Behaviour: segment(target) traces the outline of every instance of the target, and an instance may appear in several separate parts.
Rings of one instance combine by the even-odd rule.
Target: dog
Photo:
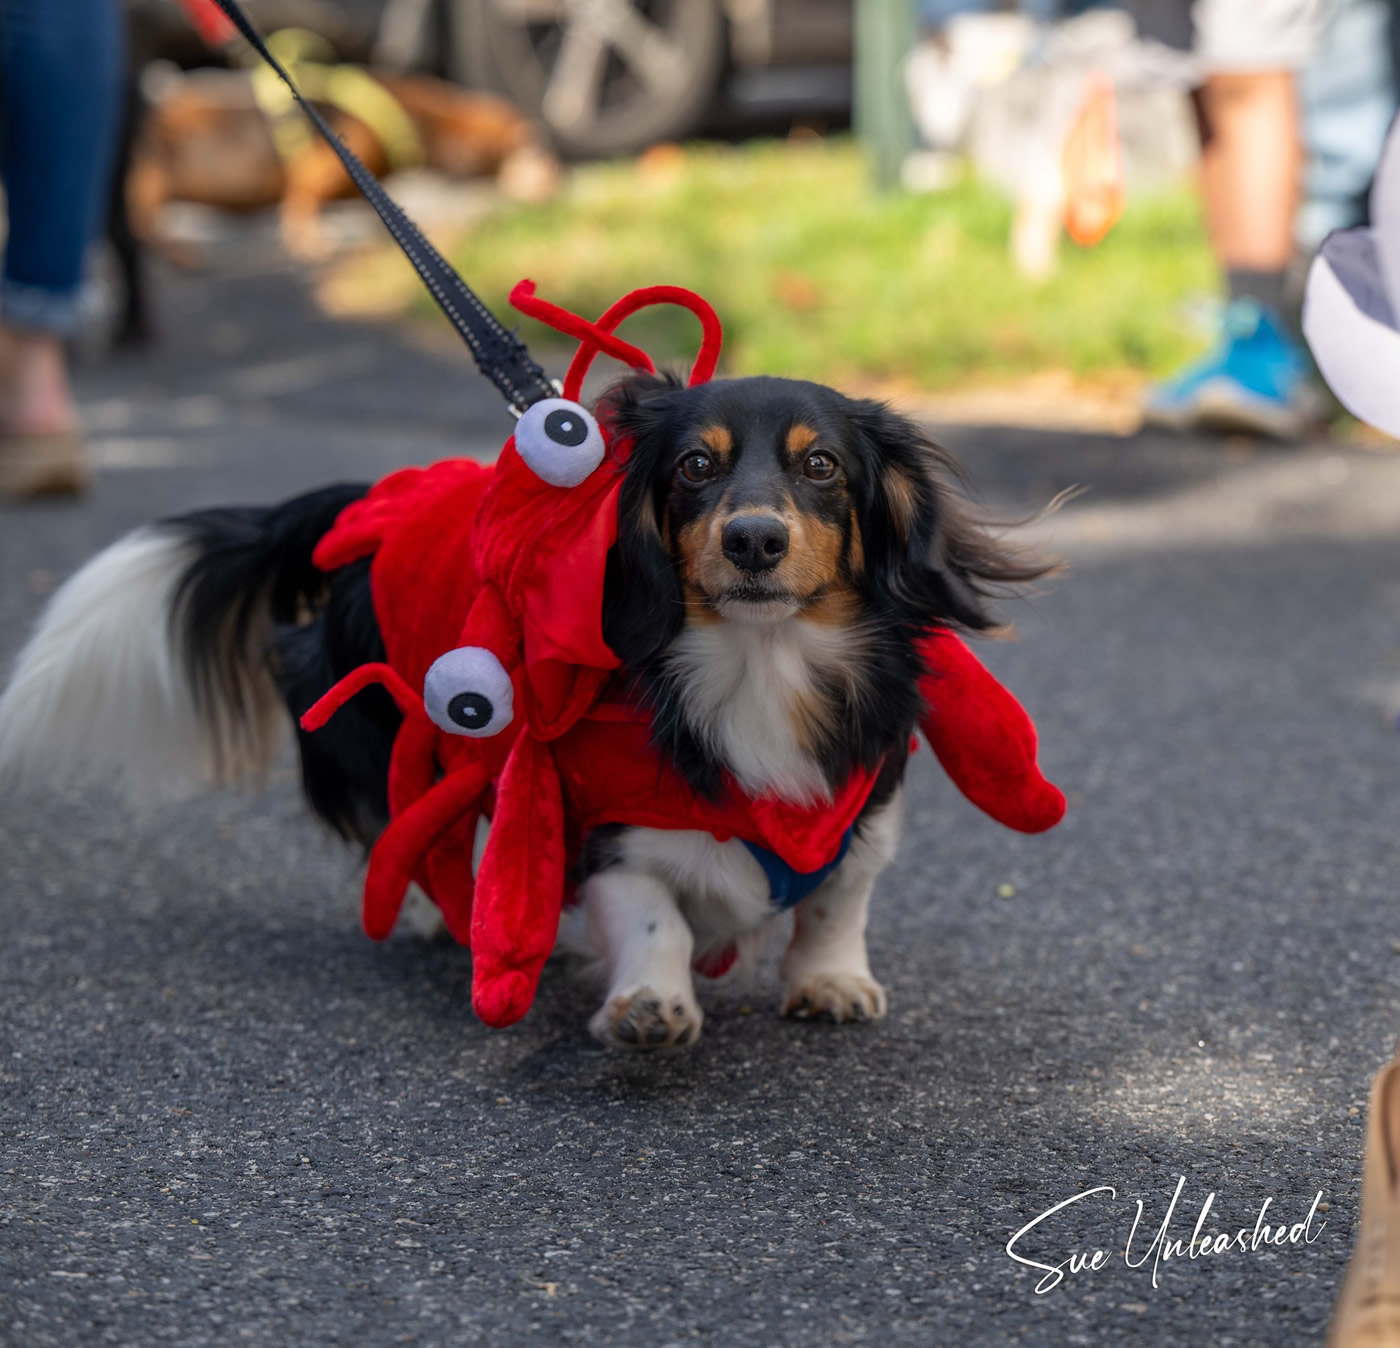
[[[311,260],[326,254],[329,246],[319,220],[321,208],[333,199],[355,196],[356,188],[330,146],[309,136],[286,153],[280,153],[272,126],[257,100],[252,76],[243,71],[204,69],[182,74],[171,67],[156,66],[141,83],[147,103],[131,148],[125,183],[126,206],[134,236],[149,247],[161,245],[161,208],[173,200],[243,211],[277,205],[282,243],[293,256]],[[539,202],[554,194],[561,176],[557,160],[543,145],[530,121],[500,97],[466,91],[427,75],[398,75],[352,67],[329,67],[356,75],[352,91],[374,86],[390,96],[400,115],[394,122],[416,140],[415,157],[430,168],[454,178],[494,176],[507,197]],[[324,107],[332,127],[377,178],[394,169],[394,148],[370,113],[377,103],[360,95],[363,103]]]
[[[784,1015],[864,1022],[885,1016],[888,999],[870,969],[865,936],[872,886],[896,850],[906,755],[921,709],[916,638],[933,627],[981,632],[996,626],[992,601],[1047,574],[1047,565],[1010,547],[969,502],[959,465],[914,424],[880,404],[807,382],[757,376],[686,387],[671,377],[631,375],[599,400],[597,417],[630,443],[604,588],[603,632],[627,682],[651,709],[655,746],[701,796],[715,796],[731,778],[746,792],[819,808],[853,769],[873,771],[877,781],[839,864],[799,906],[781,965]],[[249,778],[268,768],[297,718],[351,668],[386,657],[373,606],[367,560],[321,575],[310,560],[317,541],[365,485],[328,486],[277,506],[206,510],[163,521],[117,541],[68,580],[49,602],[0,702],[0,780],[117,767],[138,790]],[[607,825],[587,837],[560,943],[592,962],[606,989],[590,1030],[607,1045],[644,1050],[693,1044],[703,1024],[691,973],[696,952],[758,943],[777,915],[767,874],[746,845],[704,832]],[[380,689],[357,696],[325,730],[298,738],[304,791],[315,813],[346,838],[370,847],[388,820],[387,772],[400,712]]]

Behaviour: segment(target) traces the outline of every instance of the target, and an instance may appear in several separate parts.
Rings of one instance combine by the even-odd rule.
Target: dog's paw
[[[703,1017],[694,999],[675,993],[664,997],[645,986],[633,991],[612,996],[590,1021],[590,1032],[601,1042],[622,1049],[645,1051],[686,1046],[698,1039]]]
[[[837,1022],[878,1020],[885,1016],[887,1009],[886,995],[881,985],[867,976],[851,973],[828,972],[812,974],[788,983],[781,1014],[802,1019],[829,1018]]]

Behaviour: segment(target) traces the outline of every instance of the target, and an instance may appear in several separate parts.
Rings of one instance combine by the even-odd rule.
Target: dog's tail
[[[206,510],[167,520],[124,536],[86,564],[51,598],[0,697],[0,780],[38,781],[103,776],[119,779],[137,799],[190,793],[200,787],[256,777],[269,767],[290,728],[271,655],[276,629],[308,620],[326,586],[311,559],[313,548],[345,506],[365,494],[365,485],[328,486],[275,507]]]

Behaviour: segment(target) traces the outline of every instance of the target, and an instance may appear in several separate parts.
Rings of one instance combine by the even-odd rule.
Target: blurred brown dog
[[[318,216],[325,203],[357,192],[333,151],[319,137],[306,137],[288,153],[256,96],[252,76],[242,71],[205,69],[147,82],[149,107],[133,149],[126,190],[132,230],[147,245],[161,244],[160,211],[167,202],[182,201],[241,211],[280,205],[281,234],[288,251],[303,258],[323,255],[328,244]],[[541,142],[532,124],[506,101],[490,95],[466,92],[445,81],[422,75],[400,76],[374,72],[371,79],[391,96],[416,133],[418,162],[453,178],[494,176],[503,191],[514,199],[541,200],[551,196],[559,182],[559,163]],[[396,167],[394,151],[369,119],[339,106],[320,105],[332,127],[378,178]]]

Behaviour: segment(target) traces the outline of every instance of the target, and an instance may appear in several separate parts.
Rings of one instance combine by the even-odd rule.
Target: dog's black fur
[[[193,542],[196,559],[182,583],[171,617],[195,694],[209,716],[217,705],[234,705],[246,714],[246,685],[238,678],[239,655],[250,641],[264,640],[276,682],[294,722],[335,682],[361,664],[387,658],[374,612],[367,559],[351,563],[326,576],[314,567],[310,554],[343,509],[366,494],[369,484],[340,484],[312,492],[274,507],[212,509],[165,521]],[[341,835],[369,847],[388,821],[387,778],[391,748],[402,718],[390,695],[373,686],[362,692],[321,730],[311,735],[297,728],[304,791],[314,810]],[[270,615],[272,632],[258,632],[259,614]]]
[[[1046,568],[1005,549],[966,504],[956,463],[918,428],[876,402],[853,399],[813,383],[763,378],[721,381],[691,389],[664,377],[636,377],[622,382],[601,401],[598,418],[632,446],[620,501],[618,542],[608,560],[603,633],[654,712],[657,744],[699,792],[713,795],[723,787],[724,765],[682,712],[683,689],[666,653],[689,622],[721,622],[724,597],[702,593],[686,555],[719,513],[783,510],[827,547],[823,585],[800,599],[851,629],[851,678],[823,680],[816,757],[832,785],[857,766],[882,768],[868,810],[884,806],[899,785],[920,706],[917,636],[933,627],[984,630],[994,625],[987,601],[1000,590],[1044,574]],[[330,487],[268,509],[206,511],[166,523],[190,536],[197,553],[173,616],[195,689],[210,702],[238,694],[227,682],[230,654],[249,640],[258,611],[271,613],[268,655],[284,701],[294,719],[351,668],[386,656],[373,608],[367,562],[354,563],[325,578],[311,564],[311,550],[342,508],[367,490],[356,484]],[[369,846],[386,821],[389,751],[401,717],[384,691],[369,688],[317,734],[299,736],[304,788],[315,811],[340,833]],[[719,427],[727,444],[722,473],[695,484],[681,470]],[[805,473],[811,453],[835,462],[835,475],[818,482]],[[751,595],[764,579],[736,575],[730,598]]]
[[[852,768],[899,762],[899,770],[871,802],[874,808],[897,786],[921,704],[917,681],[923,671],[914,645],[920,634],[934,628],[988,629],[995,624],[986,601],[1001,587],[1040,577],[1046,569],[1001,547],[965,504],[961,469],[919,428],[876,401],[853,399],[818,384],[775,378],[718,381],[691,390],[663,377],[620,384],[599,411],[633,446],[620,502],[618,543],[609,564],[604,634],[654,708],[657,742],[699,792],[713,797],[721,788],[724,769],[679,711],[681,692],[665,654],[686,623],[688,611],[675,539],[690,522],[715,511],[771,508],[786,496],[795,509],[841,531],[839,577],[828,589],[849,587],[861,633],[857,701],[833,684],[823,689],[829,709],[818,755],[829,782],[837,784]],[[839,461],[837,478],[820,484],[805,480],[771,452],[795,426],[811,427],[817,445]],[[707,428],[725,428],[734,449],[729,470],[696,489],[676,470]]]

